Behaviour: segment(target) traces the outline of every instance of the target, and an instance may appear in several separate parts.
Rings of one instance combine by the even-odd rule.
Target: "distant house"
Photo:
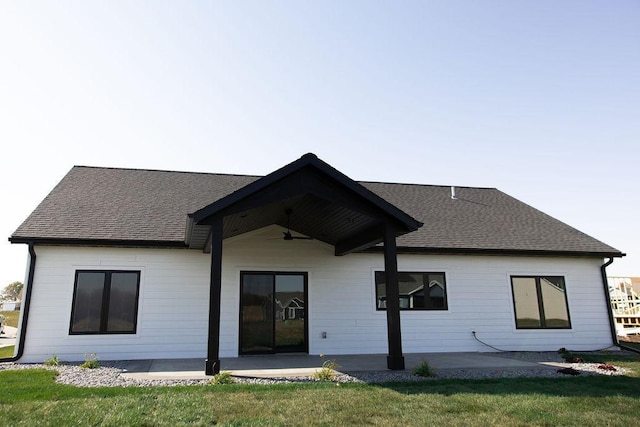
[[[609,291],[613,314],[616,324],[618,335],[622,336],[633,335],[640,335],[640,278],[636,277],[608,277]]]
[[[404,353],[431,352],[494,351],[478,340],[505,350],[599,349],[616,343],[609,314],[605,266],[623,253],[493,188],[458,187],[368,182],[356,182],[313,155],[309,154],[263,177],[75,166],[12,235],[10,242],[29,245],[30,265],[24,300],[29,312],[20,328],[22,360],[37,363],[56,353],[62,360],[81,360],[86,352],[97,353],[101,359],[203,358],[207,374],[219,371],[221,357],[292,352],[315,354],[388,354],[388,368],[404,368]]]
[[[295,297],[282,304],[280,300],[276,300],[279,309],[278,312],[277,319],[286,320],[304,319],[305,307],[304,301],[299,298]]]
[[[20,301],[5,301],[1,303],[1,310],[4,311],[12,311],[19,310],[20,306]]]

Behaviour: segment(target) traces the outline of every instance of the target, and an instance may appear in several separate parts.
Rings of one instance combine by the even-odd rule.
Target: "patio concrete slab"
[[[375,354],[373,355],[328,355],[323,358],[311,355],[272,355],[248,356],[221,359],[221,369],[236,376],[255,377],[286,377],[309,376],[321,367],[323,360],[334,360],[339,366],[339,371],[344,373],[370,371],[386,371],[386,354]],[[494,369],[545,368],[553,369],[553,365],[526,361],[510,358],[504,353],[421,353],[405,354],[406,369],[411,370],[425,359],[435,370],[462,369]],[[132,361],[126,366],[124,376],[142,379],[199,379],[208,378],[204,373],[204,359],[158,359]]]

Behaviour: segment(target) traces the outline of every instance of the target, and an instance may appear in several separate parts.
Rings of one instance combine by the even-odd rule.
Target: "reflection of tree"
[[[0,295],[0,300],[9,301],[18,301],[21,297],[22,290],[24,286],[22,282],[16,281],[5,287],[2,291]]]
[[[94,287],[90,289],[81,289],[79,285],[77,292],[74,316],[74,321],[73,330],[80,332],[95,332],[99,331],[100,326],[102,290]]]
[[[264,321],[270,319],[273,308],[273,304],[271,295],[263,295],[247,293],[243,295],[243,320],[248,321]]]
[[[112,286],[110,291],[109,314],[107,330],[112,332],[117,331],[133,331],[135,306],[135,291]]]
[[[76,291],[76,299],[74,307],[72,330],[76,332],[99,332],[101,328],[101,321],[103,301],[104,284],[83,284],[79,282]],[[106,329],[110,332],[130,332],[134,331],[137,283],[125,283],[123,284],[113,284],[109,290],[108,312]]]

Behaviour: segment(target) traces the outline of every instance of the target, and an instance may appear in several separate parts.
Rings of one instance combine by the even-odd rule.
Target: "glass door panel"
[[[275,322],[275,351],[280,352],[286,352],[305,351],[305,331],[306,313],[305,276],[297,274],[291,275],[275,275],[275,311],[276,315]]]
[[[242,276],[241,310],[240,308],[241,322],[241,353],[264,353],[273,352],[274,333],[273,326],[273,297],[274,279],[272,275],[246,274]]]
[[[241,277],[240,326],[240,354],[251,354],[285,352],[307,352],[307,337],[306,320],[307,316],[306,301],[306,273],[264,273],[242,272]]]

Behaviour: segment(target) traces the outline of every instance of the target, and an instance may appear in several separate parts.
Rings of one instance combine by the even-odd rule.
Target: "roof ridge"
[[[194,171],[186,171],[163,169],[137,168],[100,166],[80,165],[74,165],[73,168],[97,169],[110,170],[134,171],[167,173],[200,175],[217,176],[247,177],[250,178],[261,178],[265,175],[260,175],[233,173],[202,172]],[[410,183],[382,181],[358,180],[353,180],[360,184],[382,184],[407,186],[428,187],[448,188],[453,187],[461,189],[499,190],[495,187],[484,187],[455,185],[433,184]]]
[[[381,184],[402,185],[411,186],[426,187],[430,187],[447,188],[454,187],[458,189],[467,189],[498,190],[498,188],[494,187],[483,187],[469,186],[455,185],[433,184],[407,183],[395,182],[375,181],[356,181],[362,184]]]
[[[222,173],[206,172],[188,171],[170,170],[160,169],[138,168],[117,167],[99,166],[78,165],[74,165],[73,168],[97,169],[110,170],[132,171],[149,172],[158,172],[162,173],[183,174],[204,175],[217,176],[233,176],[240,177],[257,178],[261,178],[261,175],[238,174],[230,173]]]

